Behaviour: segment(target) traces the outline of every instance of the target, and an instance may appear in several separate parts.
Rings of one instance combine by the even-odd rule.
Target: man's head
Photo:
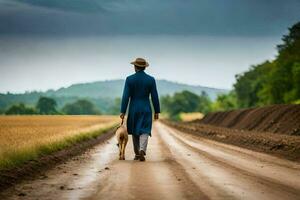
[[[142,67],[135,65],[134,64],[135,72],[142,71],[144,71],[146,67]]]
[[[145,70],[145,68],[149,66],[149,64],[145,59],[141,58],[136,58],[136,60],[130,63],[133,64],[136,72]]]

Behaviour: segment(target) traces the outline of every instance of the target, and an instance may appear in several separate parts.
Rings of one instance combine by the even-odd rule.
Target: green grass
[[[41,156],[48,155],[72,146],[76,144],[81,142],[90,140],[91,139],[96,138],[102,134],[105,133],[115,127],[117,125],[114,125],[109,127],[97,130],[98,131],[80,133],[74,136],[64,138],[64,139],[43,145],[40,145],[36,146],[26,149],[19,150],[17,151],[3,152],[3,159],[0,160],[0,170],[8,170],[13,168],[18,167],[31,160],[38,160]]]

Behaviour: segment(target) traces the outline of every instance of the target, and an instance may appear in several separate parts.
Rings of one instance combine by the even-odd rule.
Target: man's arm
[[[125,119],[124,118],[127,108],[130,96],[130,91],[128,83],[128,79],[126,79],[125,84],[123,91],[122,99],[121,104],[121,108],[120,113],[121,111],[120,117],[121,119]]]
[[[160,107],[159,99],[157,90],[156,83],[155,79],[154,78],[154,82],[152,86],[151,93],[151,98],[154,109],[155,112],[154,117],[155,120],[159,119]]]

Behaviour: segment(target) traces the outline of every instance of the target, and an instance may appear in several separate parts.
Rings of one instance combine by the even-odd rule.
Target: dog
[[[115,133],[116,138],[118,142],[117,145],[119,148],[119,160],[125,160],[125,150],[128,140],[128,134],[126,126],[122,123],[117,129]]]

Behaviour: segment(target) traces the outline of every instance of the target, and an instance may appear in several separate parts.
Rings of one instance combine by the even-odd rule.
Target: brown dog
[[[119,160],[125,160],[125,150],[128,140],[128,134],[126,126],[122,125],[119,127],[118,127],[115,134],[118,142],[118,144],[117,144],[119,148]]]

